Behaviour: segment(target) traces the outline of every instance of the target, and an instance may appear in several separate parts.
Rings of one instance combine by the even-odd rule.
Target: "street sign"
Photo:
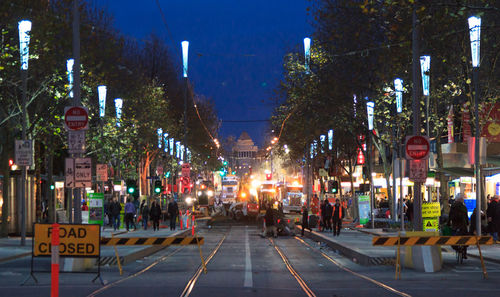
[[[78,188],[82,188],[91,187],[92,177],[92,173],[91,158],[75,158],[74,166],[75,180],[75,187]]]
[[[441,217],[440,207],[440,203],[438,202],[433,202],[431,203],[423,203],[422,206],[422,217],[427,218]]]
[[[428,137],[424,136],[417,135],[415,136],[407,136],[405,145],[406,159],[411,160],[416,160],[427,159],[429,155],[430,145]]]
[[[423,230],[426,231],[439,231],[439,219],[438,217],[436,218],[424,218],[423,221]]]
[[[85,131],[81,130],[77,130],[77,131],[70,130],[69,132],[68,130],[68,150],[70,154],[78,154],[85,153],[86,147],[85,135],[86,135]]]
[[[65,187],[69,188],[73,188],[75,187],[74,172],[74,159],[72,158],[66,158],[65,161]]]
[[[98,224],[102,226],[103,224],[104,213],[103,209],[104,201],[104,193],[88,193],[87,196],[88,198],[89,218],[88,222],[91,224]]]
[[[108,179],[108,168],[107,164],[98,164],[97,163],[96,168],[97,181],[107,181]]]
[[[33,162],[33,151],[32,140],[15,140],[15,164],[19,166],[32,166]]]
[[[427,160],[410,160],[410,164],[409,177],[411,181],[416,182],[425,183],[427,178],[427,167],[428,163]]]
[[[60,224],[59,235],[60,240],[59,249],[59,256],[84,257],[98,257],[100,252],[100,225],[95,224],[91,225]],[[52,225],[35,223],[34,228],[33,256],[51,256],[51,239]]]
[[[88,110],[86,107],[74,106],[72,107],[65,107],[65,115],[64,113],[65,127],[69,130],[87,130],[88,128]]]
[[[190,175],[190,164],[188,163],[183,163],[182,166],[181,172],[183,177],[189,177]]]

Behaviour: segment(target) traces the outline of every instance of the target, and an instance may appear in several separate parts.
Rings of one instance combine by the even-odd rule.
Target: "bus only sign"
[[[59,255],[69,257],[99,257],[100,253],[100,225],[96,224],[87,224],[83,225],[71,224],[60,224],[59,236],[60,240],[59,249]],[[51,256],[51,244],[52,224],[41,224],[35,223],[34,229],[33,256]]]

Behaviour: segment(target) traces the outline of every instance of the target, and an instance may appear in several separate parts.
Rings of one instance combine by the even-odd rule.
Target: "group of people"
[[[321,201],[320,208],[321,219],[320,226],[322,230],[333,230],[333,236],[339,236],[342,226],[342,220],[345,216],[346,210],[345,206],[342,205],[339,198],[336,197],[335,204],[331,205],[327,199]],[[303,218],[304,220],[304,213]]]
[[[132,198],[128,197],[126,201],[127,201],[124,207],[124,224],[128,232],[132,227],[135,231],[137,228],[135,222],[135,220],[138,213],[144,230],[147,230],[149,221],[152,222],[153,231],[159,230],[159,223],[161,218],[162,212],[160,205],[156,199],[152,199],[150,206],[144,198],[138,208]],[[117,198],[114,198],[107,206],[105,212],[109,219],[109,222],[113,227],[115,231],[119,229],[120,225],[120,215],[122,207]],[[170,198],[167,211],[170,218],[170,230],[175,230],[177,216],[179,211],[178,205],[174,199]]]

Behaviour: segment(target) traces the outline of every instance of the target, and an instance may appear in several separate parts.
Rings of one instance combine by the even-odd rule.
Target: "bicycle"
[[[463,261],[465,257],[466,259],[465,253],[466,255],[466,247],[461,245],[459,246],[453,246],[454,250],[455,248],[457,264],[463,264]]]

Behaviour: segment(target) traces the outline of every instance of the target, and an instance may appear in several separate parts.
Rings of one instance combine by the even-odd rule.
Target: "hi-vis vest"
[[[342,214],[342,210],[343,208],[340,204],[339,206],[339,218],[341,219],[343,218]],[[333,206],[333,208],[332,217],[335,218],[335,214],[336,208],[337,207],[335,203]]]

